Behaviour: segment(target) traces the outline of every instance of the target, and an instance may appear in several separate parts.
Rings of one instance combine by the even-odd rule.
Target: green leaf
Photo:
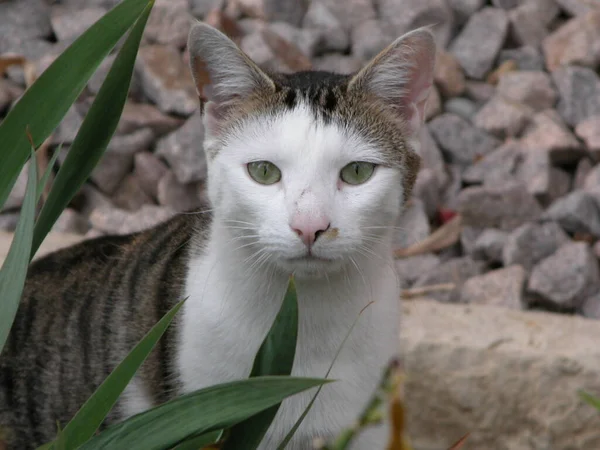
[[[136,372],[146,359],[167,328],[185,300],[175,305],[144,337],[112,372],[96,390],[58,436],[55,442],[54,448],[74,449],[78,448],[92,437]]]
[[[284,450],[290,441],[302,422],[310,410],[321,390],[323,386],[319,386],[317,390],[311,399],[306,408],[285,437],[281,444],[277,448],[277,450]],[[325,375],[327,379],[340,353],[361,315],[373,302],[369,302],[360,312],[349,329],[338,349]]]
[[[88,81],[102,61],[136,20],[149,2],[145,0],[124,0],[100,19],[86,31],[58,57],[30,87],[8,114],[0,125],[0,152],[2,159],[0,166],[0,205],[5,202],[23,165],[27,160],[30,146],[26,134],[26,127],[30,129],[36,149],[53,132],[82,91]]]
[[[280,402],[287,397],[330,381],[317,379],[273,376],[275,377],[255,377],[211,386],[176,398],[157,407],[132,417],[108,428],[83,445],[79,450],[130,450],[134,449],[155,450],[163,450],[178,445],[188,438],[209,432],[228,428]]]
[[[30,254],[32,242],[37,199],[37,170],[34,151],[30,146],[30,162],[26,192],[19,219],[8,254],[0,271],[0,354],[3,349],[10,332],[22,295],[30,259]]]
[[[582,390],[579,391],[579,396],[587,403],[599,411],[600,411],[600,398],[598,398]]]
[[[298,314],[297,295],[293,278],[291,278],[279,312],[270,330],[262,344],[255,358],[250,377],[266,375],[291,375],[295,354],[298,328]],[[231,430],[230,437],[226,440],[222,450],[252,450],[258,447],[275,416],[279,408],[280,403],[239,424]]]
[[[57,175],[47,199],[41,211],[35,227],[32,251],[33,256],[61,213],[78,191],[102,157],[116,129],[126,102],[138,49],[147,20],[154,2],[150,1],[138,19],[119,52],[79,130]]]
[[[202,449],[207,446],[213,444],[217,443],[221,438],[224,433],[223,430],[218,430],[187,439],[185,441],[174,447],[170,450],[197,450]]]
[[[48,182],[50,175],[51,174],[57,159],[60,153],[62,148],[62,144],[60,144],[54,153],[48,164],[48,167],[39,181],[38,186],[36,197],[38,202],[41,197],[43,193],[44,189]]]

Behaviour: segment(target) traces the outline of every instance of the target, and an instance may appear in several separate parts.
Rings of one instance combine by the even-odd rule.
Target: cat
[[[30,449],[54,439],[57,421],[64,426],[103,380],[141,338],[178,300],[188,297],[166,334],[119,399],[100,429],[185,393],[249,375],[254,357],[280,307],[290,274],[294,275],[298,292],[299,324],[297,348],[292,375],[322,378],[350,327],[366,304],[373,302],[360,316],[329,377],[338,380],[325,386],[287,449],[311,449],[314,437],[329,439],[354,422],[376,387],[385,366],[399,351],[400,285],[393,261],[392,240],[396,223],[410,196],[420,164],[419,132],[423,125],[426,102],[432,85],[436,46],[430,27],[418,28],[396,39],[355,74],[345,75],[321,71],[278,73],[260,68],[227,36],[203,22],[195,22],[189,34],[190,67],[199,96],[205,134],[204,148],[208,164],[208,208],[180,215],[150,229],[129,235],[98,237],[58,251],[31,263],[22,299],[9,339],[0,357],[0,425],[8,432],[9,448]],[[259,449],[275,449],[314,395],[314,389],[284,400]],[[385,422],[362,433],[353,449],[384,449],[390,426]]]

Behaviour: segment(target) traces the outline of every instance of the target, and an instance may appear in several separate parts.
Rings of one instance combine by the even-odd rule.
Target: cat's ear
[[[230,39],[220,31],[203,22],[196,22],[192,27],[189,34],[188,47],[192,75],[204,110],[204,122],[206,131],[214,136],[219,134],[220,128],[229,108],[258,90],[274,90],[275,86],[272,80]]]
[[[433,82],[433,76],[436,54],[435,38],[429,27],[423,27],[405,34],[397,39],[375,57],[360,71],[352,78],[349,84],[349,89],[358,89],[366,91],[378,97],[398,112],[400,118],[407,128],[407,132],[412,136],[417,136],[424,122],[425,107]]]

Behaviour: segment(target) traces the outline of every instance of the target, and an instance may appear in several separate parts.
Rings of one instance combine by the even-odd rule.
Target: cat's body
[[[339,381],[325,386],[288,449],[309,449],[314,437],[330,438],[355,420],[378,382],[385,364],[398,353],[399,298],[400,290],[392,258],[394,226],[413,185],[419,165],[417,138],[433,70],[434,45],[430,32],[420,29],[395,42],[354,77],[312,71],[290,75],[265,74],[217,30],[197,24],[190,35],[191,66],[204,107],[205,149],[209,163],[208,191],[211,211],[180,215],[155,229],[129,236],[100,238],[51,255],[33,264],[13,331],[0,360],[0,425],[11,428],[16,438],[15,448],[30,448],[53,439],[57,419],[63,426],[105,377],[155,322],[178,300],[189,297],[157,349],[125,391],[106,424],[123,419],[178,395],[217,383],[249,376],[254,357],[280,307],[290,274],[295,274],[299,309],[299,332],[293,376],[323,377],[348,331],[365,305],[374,302],[361,314],[330,375]],[[275,449],[313,396],[313,389],[284,401],[260,449]],[[365,432],[353,449],[383,449],[388,436],[386,425]]]

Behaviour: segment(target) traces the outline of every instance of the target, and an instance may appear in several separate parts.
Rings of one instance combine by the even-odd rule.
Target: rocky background
[[[103,160],[54,229],[91,236],[134,231],[200,205],[205,194],[206,163],[201,148],[203,134],[195,91],[187,66],[186,41],[191,18],[204,20],[228,33],[258,64],[285,71],[313,68],[351,73],[395,38],[418,26],[434,23],[439,45],[435,89],[428,105],[427,126],[423,131],[423,165],[409,209],[398,225],[397,262],[406,284],[405,298],[423,293],[444,302],[488,303],[518,309],[543,309],[600,318],[600,76],[600,0],[157,0],[140,51],[130,96],[117,131]],[[39,74],[78,36],[116,4],[116,0],[0,0],[0,54],[21,54],[34,63]],[[105,61],[52,137],[52,151],[60,151],[60,165],[115,56]],[[24,70],[12,66],[0,80],[0,118],[25,90]],[[24,195],[24,173],[0,214],[0,229],[13,230]]]

